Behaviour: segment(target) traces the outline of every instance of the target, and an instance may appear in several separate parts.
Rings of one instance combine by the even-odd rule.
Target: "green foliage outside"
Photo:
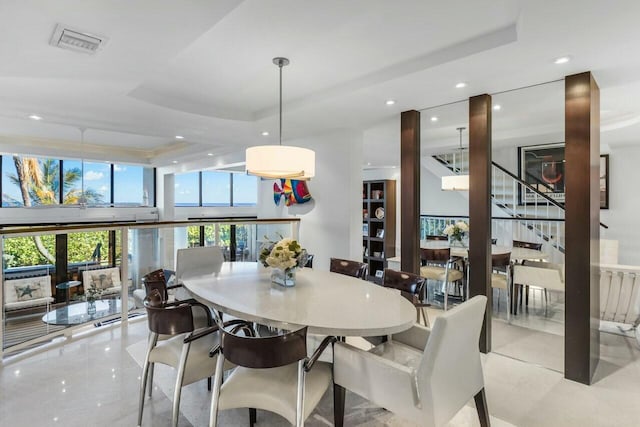
[[[104,262],[108,260],[109,244],[108,231],[100,231],[96,232],[73,233],[68,235],[67,250],[68,263],[91,261],[94,250],[98,243],[101,243],[101,260]]]
[[[98,243],[102,243],[101,252],[102,262],[108,261],[109,241],[107,231],[74,233],[68,235],[68,263],[91,261],[95,248]],[[5,238],[4,245],[4,268],[37,265],[45,265],[51,263],[37,250],[34,240],[30,237]],[[55,235],[42,235],[41,240],[46,249],[53,254],[55,253]]]
[[[31,237],[16,237],[4,239],[3,268],[13,267],[50,264],[49,260],[42,255],[38,250],[34,241]],[[47,235],[41,237],[42,242],[45,247],[51,253],[55,253],[55,235]]]

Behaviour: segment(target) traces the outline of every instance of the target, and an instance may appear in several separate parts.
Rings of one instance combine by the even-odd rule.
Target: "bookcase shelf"
[[[369,280],[381,284],[381,278],[376,278],[376,272],[382,272],[387,266],[387,258],[395,257],[396,221],[396,180],[372,180],[363,182],[363,235],[362,239],[363,247],[363,261],[369,265]],[[384,208],[384,218],[375,217],[377,208]]]

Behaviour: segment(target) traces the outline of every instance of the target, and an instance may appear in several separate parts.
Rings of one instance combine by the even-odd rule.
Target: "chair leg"
[[[148,396],[152,398],[153,383],[154,373],[155,363],[151,363],[149,367],[148,389]]]
[[[345,407],[346,389],[336,383],[334,383],[333,391],[334,409],[334,423],[335,427],[344,427],[344,411]]]
[[[254,426],[257,421],[257,412],[256,408],[249,408],[250,420],[250,427],[254,427]]]
[[[190,343],[183,344],[183,346],[178,369],[174,393],[172,416],[172,427],[178,427],[179,412],[179,408],[181,395],[181,390],[184,378],[186,365],[187,360],[190,348]]]
[[[138,421],[137,426],[141,426],[142,421],[144,401],[147,382],[147,377],[149,369],[149,364],[146,360],[143,366],[143,371],[141,379],[140,388],[139,406],[138,411]]]
[[[424,307],[421,307],[417,309],[417,323],[420,324],[421,320],[421,316],[424,321],[424,326],[429,327],[429,320],[427,314],[427,313]]]
[[[141,378],[140,387],[139,405],[138,418],[138,426],[141,426],[143,414],[143,410],[145,394],[147,384],[150,365],[153,366],[149,361],[151,352],[157,343],[158,338],[158,334],[151,334],[149,337],[149,343],[147,351],[143,365],[143,370]]]
[[[212,395],[212,399],[210,407],[210,420],[209,427],[217,427],[217,422],[218,408],[220,389],[222,382],[223,378],[223,374],[224,356],[219,353],[217,357],[216,366],[216,370],[214,378],[213,388]]]
[[[444,301],[444,311],[447,311],[448,307],[448,283],[445,282],[445,286]]]
[[[207,389],[210,393],[212,390],[212,379],[213,378],[209,377],[207,379]]]
[[[490,419],[488,410],[486,397],[484,387],[474,396],[474,399],[481,427],[490,427]]]
[[[298,363],[298,372],[297,376],[298,382],[297,396],[296,413],[296,427],[304,427],[304,399],[305,379],[304,360],[300,360]]]

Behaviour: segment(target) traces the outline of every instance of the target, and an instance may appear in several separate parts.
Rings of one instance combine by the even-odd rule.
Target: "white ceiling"
[[[292,64],[284,69],[285,139],[348,128],[364,131],[365,162],[382,165],[398,162],[399,112],[450,103],[483,93],[493,93],[561,78],[571,73],[592,70],[602,90],[603,125],[609,130],[607,143],[632,143],[638,137],[640,110],[640,57],[632,53],[640,42],[640,1],[620,0],[613,4],[596,0],[523,1],[507,0],[350,0],[216,0],[71,1],[23,0],[0,2],[0,151],[73,156],[79,154],[79,128],[87,128],[82,153],[90,157],[163,165],[174,159],[187,160],[201,157],[203,153],[226,154],[243,150],[246,146],[277,141],[277,67],[270,62],[274,56],[289,56]],[[504,109],[494,114],[495,142],[554,135],[562,109],[562,83],[559,91],[535,89],[494,95],[494,103],[500,102]],[[458,144],[455,128],[466,122],[464,104],[423,112],[423,119],[434,113],[443,117],[437,122],[424,121],[423,144],[426,151]],[[106,46],[93,56],[51,47],[48,42],[57,22],[109,37]],[[553,64],[554,57],[571,54],[572,61],[562,66]],[[33,113],[45,118],[37,123],[26,118]],[[458,80],[469,83],[465,89],[453,88]],[[387,99],[396,99],[394,106],[384,105]],[[268,138],[259,135],[264,129],[272,133]]]

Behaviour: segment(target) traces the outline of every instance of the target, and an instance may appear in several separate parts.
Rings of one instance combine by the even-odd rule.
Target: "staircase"
[[[491,195],[494,207],[493,212],[493,237],[497,237],[499,241],[523,240],[528,241],[543,242],[554,259],[564,256],[564,208],[562,204],[540,190],[544,190],[545,183],[536,184],[537,189],[526,183],[497,163],[492,162],[492,186]],[[455,174],[468,174],[469,166],[468,150],[458,150],[451,153],[446,153],[432,156],[436,161]]]

